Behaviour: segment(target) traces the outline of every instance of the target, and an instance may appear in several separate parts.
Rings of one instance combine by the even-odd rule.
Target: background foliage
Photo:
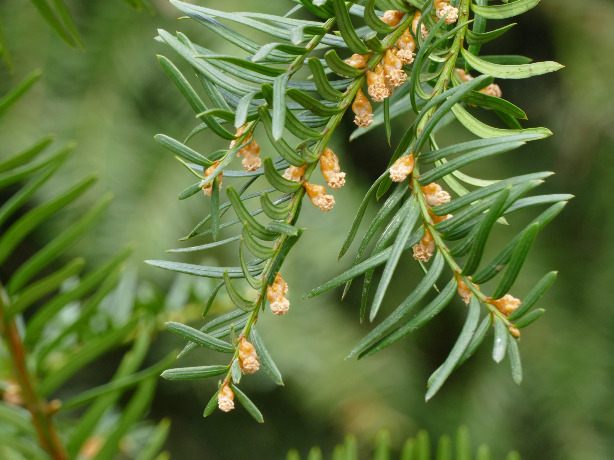
[[[523,335],[524,384],[517,388],[509,378],[507,366],[494,367],[487,347],[448,381],[445,390],[427,404],[423,403],[424,381],[450,350],[461,317],[449,314],[436,321],[437,337],[426,330],[366,361],[342,361],[351,346],[364,334],[357,325],[356,298],[338,303],[338,293],[299,303],[280,325],[263,323],[260,330],[285,377],[286,388],[274,388],[260,375],[246,385],[268,422],[257,427],[244,411],[203,419],[193,400],[207,401],[215,382],[161,383],[153,410],[154,417],[170,416],[174,419],[168,448],[176,457],[193,457],[196,452],[207,452],[207,458],[241,457],[247,444],[256,448],[267,458],[277,458],[294,445],[304,454],[312,444],[321,444],[326,451],[348,431],[367,441],[382,427],[388,427],[397,446],[420,425],[436,435],[453,432],[461,422],[468,425],[476,441],[490,443],[496,456],[516,447],[524,458],[563,459],[606,459],[613,450],[614,407],[609,396],[614,370],[611,354],[613,316],[610,311],[614,227],[609,176],[614,172],[610,154],[614,141],[608,129],[614,118],[614,110],[608,78],[612,73],[613,32],[614,6],[605,1],[592,2],[590,8],[571,0],[541,3],[532,13],[524,15],[507,40],[494,42],[492,53],[529,55],[536,60],[552,59],[567,64],[565,71],[520,82],[500,81],[504,94],[528,112],[532,126],[549,126],[557,135],[524,148],[521,154],[498,158],[489,176],[495,177],[504,169],[514,174],[537,170],[554,170],[560,172],[545,185],[553,191],[568,191],[578,196],[539,238],[518,287],[525,290],[552,266],[561,268],[557,284],[542,302],[548,315]],[[142,278],[154,281],[141,287],[143,296],[169,287],[173,276],[143,266],[140,261],[175,245],[175,237],[185,233],[202,214],[203,201],[177,202],[173,196],[191,180],[150,136],[157,132],[178,132],[194,124],[154,57],[162,48],[152,40],[157,28],[186,31],[195,38],[203,31],[176,22],[177,12],[164,1],[153,2],[154,15],[133,12],[118,1],[73,3],[70,7],[88,52],[73,51],[60,41],[31,8],[23,8],[18,0],[5,0],[0,7],[7,41],[14,51],[16,75],[1,74],[0,89],[2,94],[33,68],[43,66],[44,77],[10,119],[4,118],[0,127],[3,149],[14,151],[46,132],[56,132],[61,140],[76,139],[79,149],[57,178],[40,196],[58,191],[69,178],[74,182],[95,170],[102,176],[91,197],[112,189],[116,195],[110,211],[91,237],[75,246],[73,254],[84,252],[92,265],[113,253],[122,242],[133,241],[137,247],[132,262]],[[386,166],[386,155],[379,159],[373,145],[382,145],[383,132],[375,131],[343,152],[341,144],[333,145],[350,177],[332,213],[310,220],[306,207],[302,219],[312,223],[285,266],[285,275],[296,297],[344,268],[327,255],[337,253],[364,187]],[[279,9],[281,1],[253,5],[246,1],[211,2],[210,6],[230,10],[269,9],[270,13]],[[61,218],[28,240],[34,249],[64,226]],[[181,344],[167,333],[155,346],[166,351]],[[211,49],[223,47],[212,34],[198,41],[211,40]],[[406,277],[421,276],[410,263]],[[196,365],[207,356],[190,357]],[[214,307],[223,309],[223,299]],[[242,443],[233,442],[240,433]],[[318,269],[302,271],[307,265]]]

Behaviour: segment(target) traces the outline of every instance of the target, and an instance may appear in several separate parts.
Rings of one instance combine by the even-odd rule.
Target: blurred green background
[[[283,274],[290,286],[291,313],[279,319],[266,314],[259,323],[261,332],[286,381],[283,389],[272,386],[263,374],[248,378],[241,385],[264,413],[265,425],[257,425],[242,409],[202,419],[202,409],[215,389],[215,381],[160,382],[151,418],[172,417],[173,427],[167,446],[174,458],[281,458],[293,446],[304,455],[312,445],[320,444],[326,452],[347,433],[355,433],[367,452],[372,438],[382,428],[388,429],[396,446],[423,427],[435,435],[454,432],[460,424],[468,425],[475,443],[489,443],[497,459],[515,447],[525,459],[611,459],[614,454],[614,263],[614,186],[614,88],[614,3],[604,0],[589,3],[562,0],[541,3],[503,38],[483,48],[482,54],[525,54],[536,60],[555,60],[567,66],[563,71],[529,80],[500,82],[505,97],[524,109],[530,117],[526,126],[548,126],[556,135],[475,168],[482,177],[497,178],[541,170],[557,171],[540,192],[572,193],[578,196],[539,237],[513,293],[521,298],[546,271],[559,269],[559,279],[541,303],[548,313],[523,333],[521,344],[525,377],[521,387],[512,382],[507,361],[496,366],[486,345],[450,379],[441,392],[427,404],[423,401],[427,377],[444,360],[462,325],[463,305],[455,300],[441,316],[418,333],[363,362],[342,359],[369,328],[358,323],[358,288],[341,304],[338,292],[298,303],[299,296],[347,267],[353,252],[338,264],[335,259],[357,206],[370,181],[384,169],[390,154],[382,130],[349,144],[345,140],[353,129],[349,116],[332,144],[348,176],[348,185],[336,193],[337,207],[326,216],[306,206],[300,220],[308,230],[286,263]],[[50,194],[94,170],[101,178],[93,195],[110,190],[117,195],[110,210],[90,237],[72,250],[86,255],[91,266],[131,241],[137,247],[131,265],[142,280],[141,294],[166,291],[176,279],[171,273],[145,266],[141,260],[161,258],[199,263],[204,255],[164,254],[209,211],[202,194],[181,202],[175,196],[194,180],[152,137],[158,132],[182,139],[196,124],[192,113],[159,66],[155,54],[163,54],[179,63],[170,49],[153,41],[157,28],[183,31],[194,41],[220,51],[226,45],[188,21],[177,21],[178,12],[164,0],[153,1],[154,13],[135,12],[120,0],[67,2],[86,45],[86,52],[69,49],[47,26],[28,1],[1,0],[0,16],[15,63],[15,73],[0,69],[0,95],[37,67],[43,69],[43,80],[0,124],[0,155],[16,151],[48,133],[57,133],[57,145],[73,139],[77,144],[75,155],[43,193]],[[399,269],[387,300],[389,312],[422,276],[408,255]],[[212,9],[284,12],[291,6],[288,1],[217,0],[205,2]],[[168,333],[159,335],[152,355],[160,355],[182,344]],[[61,215],[52,227],[30,237],[32,247],[50,238],[64,225]],[[214,264],[233,264],[235,248],[205,254]],[[181,361],[181,365],[209,364],[217,358],[199,350]],[[441,137],[447,144],[467,135],[454,124]],[[219,141],[202,137],[193,147],[208,152],[219,147]],[[209,283],[196,283],[195,291],[205,296]],[[502,229],[496,235],[500,246],[508,233]],[[222,311],[226,305],[222,297],[213,308]],[[514,229],[529,217],[517,216]],[[194,325],[200,326],[197,305]]]

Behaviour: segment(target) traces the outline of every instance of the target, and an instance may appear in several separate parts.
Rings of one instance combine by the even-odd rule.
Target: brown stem
[[[32,419],[38,435],[40,446],[55,460],[68,460],[68,456],[64,447],[60,440],[52,420],[52,416],[49,403],[36,392],[34,378],[27,369],[26,360],[26,352],[15,322],[11,317],[5,317],[7,308],[11,303],[4,288],[0,283],[0,333],[8,349],[15,378],[20,388],[26,409],[32,414]]]

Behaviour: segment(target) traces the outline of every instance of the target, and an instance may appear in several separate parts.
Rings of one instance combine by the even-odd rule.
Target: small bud
[[[458,288],[458,292],[461,297],[466,304],[470,304],[469,303],[471,299],[472,293],[469,289],[466,284],[461,278],[458,274],[455,274],[457,280]],[[472,283],[472,285],[478,289],[480,287]]]
[[[320,157],[320,164],[321,172],[329,187],[333,189],[340,189],[345,183],[345,173],[339,171],[340,169],[338,159],[331,149],[327,148]]]
[[[216,169],[220,162],[216,161],[215,163],[205,170],[205,177],[207,178],[212,175],[215,169]],[[213,184],[213,182],[210,183],[202,187],[203,189],[204,194],[207,195],[211,196]],[[223,189],[222,188],[222,178],[223,174],[220,170],[220,172],[218,176],[218,180],[219,190]]]
[[[382,21],[392,27],[396,26],[404,16],[404,13],[394,10],[387,10],[381,18]]]
[[[255,171],[261,167],[262,162],[259,155],[260,153],[260,148],[252,136],[249,136],[248,139],[252,139],[237,153],[237,157],[243,157],[242,164],[246,172],[251,172]],[[245,125],[238,129],[236,136],[239,136],[247,125]],[[234,144],[235,140],[231,144],[231,149]]]
[[[420,10],[416,10],[414,17],[412,21],[412,30],[414,34],[415,35],[416,35],[418,22],[420,21],[421,16],[421,12]],[[428,35],[428,31],[425,26],[422,22],[420,32],[422,40],[426,39]]]
[[[514,297],[509,294],[505,294],[502,298],[495,300],[489,300],[489,303],[497,307],[500,312],[507,316],[514,312],[521,304],[520,300]]]
[[[392,86],[397,87],[401,85],[405,81],[407,76],[403,69],[403,62],[397,57],[396,53],[397,49],[393,47],[386,50],[384,61],[384,65],[385,75],[388,81]]]
[[[354,123],[361,128],[365,128],[369,126],[372,122],[373,118],[372,110],[372,106],[360,88],[357,93],[354,101],[352,105],[352,109],[355,115]]]
[[[276,290],[281,293],[282,296],[286,296],[288,292],[288,286],[286,282],[284,281],[279,272],[278,272],[274,281],[274,285]]]
[[[420,21],[421,17],[421,10],[417,9],[416,8],[414,16],[412,20],[412,24],[411,25],[414,36],[416,35],[417,31],[418,22]]]
[[[440,0],[435,2],[436,14],[438,18],[442,18],[448,14],[448,15],[444,21],[447,24],[451,24],[455,23],[458,19],[458,8],[452,7],[448,1]]]
[[[335,203],[334,196],[326,194],[326,190],[323,186],[306,182],[302,185],[304,185],[308,196],[313,204],[321,210],[324,211],[330,211]]]
[[[411,51],[407,49],[400,49],[397,53],[397,57],[402,61],[403,65],[409,65],[413,63],[414,61],[414,53]]]
[[[22,395],[21,388],[15,381],[11,380],[6,381],[7,384],[2,394],[2,400],[8,404],[18,406],[24,406],[25,402]]]
[[[413,255],[414,259],[424,262],[428,262],[432,255],[435,248],[434,240],[429,230],[425,228],[425,233],[419,244],[413,245]]]
[[[237,156],[242,153],[244,157],[242,161],[242,165],[246,172],[252,172],[257,170],[261,167],[262,163],[261,159],[259,155],[260,149],[257,143],[254,141],[247,146],[238,153]]]
[[[371,54],[362,55],[360,54],[353,54],[350,59],[345,61],[345,63],[349,65],[358,69],[361,69],[365,67],[369,58],[370,58]]]
[[[411,33],[409,28],[406,28],[402,35],[398,40],[397,43],[398,50],[396,54],[398,58],[402,61],[404,65],[408,65],[413,63],[414,59],[415,41]]]
[[[519,329],[511,325],[507,327],[513,337],[518,338],[521,336]]]
[[[240,127],[239,127],[235,135],[237,138],[241,136],[247,127],[248,125],[247,123]],[[237,141],[237,139],[233,140],[232,140],[230,144],[230,148],[232,148],[236,145]]]
[[[307,165],[305,164],[299,167],[297,167],[292,165],[284,171],[283,177],[288,180],[299,182],[302,180]]]
[[[98,453],[105,444],[105,440],[99,437],[90,437],[83,444],[78,454],[80,458],[87,460],[95,458]]]
[[[438,216],[432,213],[431,212],[431,217],[434,225],[441,222],[449,219],[453,217],[453,215],[451,214],[444,215],[442,216]]]
[[[456,68],[455,70],[462,82],[466,82],[472,80],[473,78],[470,74],[466,73],[463,69],[459,68]]]
[[[396,161],[390,169],[390,179],[394,182],[402,182],[410,175],[413,170],[414,164],[415,162],[413,154],[403,156],[396,160]]]
[[[218,394],[218,405],[219,409],[225,412],[228,412],[234,409],[234,394],[228,383],[226,382]]]
[[[478,91],[481,93],[492,96],[500,98],[502,97],[502,93],[501,89],[498,84],[492,83],[486,87]]]
[[[267,287],[267,297],[270,302],[271,311],[276,315],[282,315],[288,312],[289,306],[289,301],[285,297],[288,291],[288,286],[279,273],[278,272],[272,285]]]
[[[283,315],[287,313],[289,309],[290,303],[288,299],[284,297],[283,297],[278,300],[270,303],[270,308],[272,312],[272,313],[279,316]]]
[[[242,161],[242,167],[243,165],[245,171],[248,172],[252,172],[258,170],[261,166],[262,163],[260,158],[257,156],[246,156]]]
[[[259,368],[258,356],[256,352],[255,347],[250,342],[246,340],[244,336],[241,336],[240,340],[239,351],[239,364],[242,374],[251,374],[256,372]]]
[[[496,97],[502,97],[502,92],[498,84],[493,83],[482,89],[478,91],[484,94]],[[470,74],[466,73],[463,69],[455,68],[457,73],[462,82],[466,82],[471,80],[474,78]]]
[[[368,93],[375,102],[381,102],[385,99],[391,95],[386,83],[383,66],[380,64],[378,64],[373,71],[367,71],[367,81]]]
[[[451,198],[448,192],[443,190],[441,186],[435,183],[431,183],[421,188],[424,194],[426,202],[430,206],[437,206],[449,202]]]
[[[46,404],[45,410],[47,414],[52,415],[56,413],[61,409],[62,405],[62,401],[59,399],[53,399]]]

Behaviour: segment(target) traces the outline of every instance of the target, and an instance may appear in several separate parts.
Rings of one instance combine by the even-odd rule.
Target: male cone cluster
[[[218,394],[218,408],[223,411],[228,412],[234,409],[234,394],[228,383],[225,383],[222,387]]]
[[[381,102],[390,96],[391,92],[386,83],[384,68],[381,64],[377,64],[373,71],[367,71],[367,85],[368,93],[374,102]]]
[[[400,38],[397,41],[397,45],[398,49],[397,53],[397,57],[402,61],[404,65],[408,65],[414,62],[414,53],[416,45],[414,37],[411,33],[409,28],[406,28]]]
[[[241,371],[244,374],[250,374],[254,373],[259,369],[259,365],[258,356],[256,352],[255,348],[243,335],[240,338],[239,350],[239,354],[238,358]]]
[[[333,189],[340,189],[345,183],[345,173],[341,172],[338,159],[331,149],[326,148],[320,157],[320,170],[328,186]],[[308,182],[304,182],[303,185],[307,195],[312,203],[322,211],[330,211],[333,207],[335,203],[334,197],[326,193],[326,187]],[[293,178],[298,176],[293,169],[289,168],[283,176],[287,178],[293,177],[289,180],[296,180]]]
[[[447,24],[451,24],[455,23],[458,19],[458,8],[451,6],[449,1],[441,0],[435,0],[434,5],[436,9],[436,16],[441,19],[445,17],[444,22]]]
[[[321,172],[326,182],[329,187],[336,190],[342,187],[345,183],[345,173],[340,171],[340,168],[338,158],[330,148],[326,148],[320,158],[320,166]]]
[[[335,203],[334,197],[332,195],[328,195],[324,186],[307,182],[305,182],[304,187],[309,198],[314,206],[318,207],[322,211],[330,211],[333,207]]]
[[[420,188],[430,212],[430,214],[434,224],[452,217],[452,215],[441,216],[437,216],[430,211],[430,207],[438,206],[445,203],[449,202],[451,198],[449,193],[443,189],[438,183],[431,183]],[[435,248],[434,238],[428,228],[425,228],[425,234],[419,243],[413,246],[413,257],[417,260],[424,262],[428,262],[432,256]]]
[[[253,138],[251,133],[247,138],[248,143],[237,153],[237,157],[243,157],[242,164],[246,172],[253,172],[260,168],[262,163],[260,156],[260,147]],[[239,128],[236,133],[237,137],[241,135],[247,127],[247,124]],[[236,144],[236,140],[231,142],[230,147],[231,149]]]
[[[401,157],[397,159],[391,168],[389,172],[390,178],[393,182],[402,182],[412,173],[415,163],[414,154],[410,154]]]
[[[298,182],[302,180],[305,173],[306,168],[306,164],[298,167],[292,165],[287,168],[283,174],[283,178],[293,181]]]
[[[399,86],[408,78],[402,66],[413,63],[416,46],[415,38],[418,31],[418,26],[420,22],[420,39],[425,40],[429,32],[421,21],[422,14],[420,10],[416,10],[410,28],[405,29],[397,41],[395,46],[388,48],[382,61],[376,64],[372,70],[367,70],[367,91],[373,102],[381,102],[392,95],[395,87]],[[362,89],[359,89],[352,107],[355,117],[355,124],[361,128],[367,128],[371,123],[373,118],[371,105],[363,94]],[[444,18],[445,24],[452,24],[458,20],[458,9],[451,6],[449,2],[444,0],[435,0],[435,16],[440,19]],[[397,26],[405,14],[395,10],[387,10],[380,19],[391,27]],[[371,54],[362,55],[354,53],[349,60],[344,61],[349,65],[359,69],[365,68]]]
[[[435,183],[431,183],[426,186],[422,187],[422,189],[425,199],[426,203],[430,206],[437,206],[449,202],[451,198],[449,193],[443,189],[439,184]]]
[[[280,315],[287,313],[290,303],[286,297],[288,290],[288,286],[279,273],[278,272],[272,285],[267,287],[267,297],[270,303],[270,308],[273,314]]]
[[[455,274],[457,281],[457,291],[465,303],[468,305],[471,299],[472,293],[468,286],[458,274]],[[473,283],[471,283],[475,288],[479,290],[479,286]]]
[[[255,348],[242,334],[239,340],[238,357],[239,366],[242,374],[251,374],[256,372],[260,366]],[[218,408],[224,412],[228,412],[234,409],[234,393],[231,388],[228,381],[224,381],[217,397],[218,401]]]
[[[521,301],[509,294],[505,294],[502,298],[495,300],[489,300],[489,303],[495,305],[500,312],[507,316],[514,312],[520,305]]]
[[[354,121],[357,126],[361,128],[366,128],[371,124],[373,120],[372,107],[369,101],[362,91],[362,89],[358,89],[355,99],[352,105],[352,110],[355,115]]]
[[[424,262],[428,262],[432,256],[435,246],[433,237],[430,231],[426,227],[425,232],[423,237],[418,244],[414,245],[412,249],[414,259]]]
[[[205,177],[206,179],[210,177],[219,164],[221,162],[217,161],[215,163],[205,170]],[[211,196],[212,192],[213,182],[210,183],[202,187],[203,191],[205,195]],[[223,174],[221,170],[217,178],[220,191],[222,188],[222,178]]]
[[[478,91],[489,96],[498,97],[502,97],[502,92],[498,84],[493,83]],[[456,71],[461,81],[466,82],[471,80],[474,78],[470,74],[466,73],[463,69],[457,68],[456,67]]]

